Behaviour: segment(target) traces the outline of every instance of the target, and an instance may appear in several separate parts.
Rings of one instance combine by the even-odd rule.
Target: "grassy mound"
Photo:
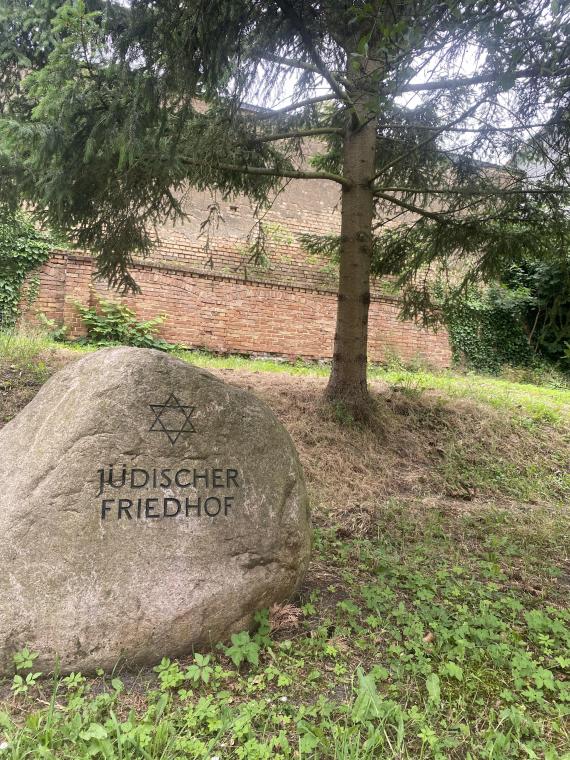
[[[209,368],[228,382],[250,389],[268,402],[291,433],[304,465],[310,490],[315,528],[313,561],[300,597],[259,617],[257,631],[239,634],[212,652],[192,655],[180,662],[163,661],[153,672],[35,678],[32,653],[21,653],[15,678],[0,688],[0,760],[28,758],[207,758],[260,760],[264,758],[474,758],[570,758],[570,434],[570,392],[474,376],[374,369],[370,375],[377,408],[372,424],[361,428],[342,408],[322,405],[326,369],[218,358],[192,353],[182,357]],[[38,340],[0,342],[0,426],[17,413],[53,371],[79,355]]]

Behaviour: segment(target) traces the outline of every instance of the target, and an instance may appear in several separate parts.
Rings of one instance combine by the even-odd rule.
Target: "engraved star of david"
[[[164,404],[148,404],[156,416],[148,432],[164,432],[173,446],[183,432],[196,432],[190,419],[195,410],[195,406],[182,405],[175,395],[171,394]]]

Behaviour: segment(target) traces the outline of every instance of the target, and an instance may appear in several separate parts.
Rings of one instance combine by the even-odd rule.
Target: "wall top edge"
[[[151,263],[143,258],[134,257],[132,269],[142,271],[158,271],[166,273],[185,274],[193,278],[214,281],[223,281],[237,284],[264,287],[269,289],[293,292],[302,292],[336,296],[338,291],[331,289],[325,289],[268,280],[259,280],[216,273],[210,273],[181,264],[172,262],[165,263],[156,260]],[[50,259],[58,256],[73,261],[95,263],[95,257],[91,254],[82,250],[59,249],[53,249]],[[396,296],[385,294],[371,293],[371,301],[399,304],[401,300]]]

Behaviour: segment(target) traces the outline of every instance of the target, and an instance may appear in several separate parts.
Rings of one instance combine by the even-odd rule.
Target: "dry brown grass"
[[[562,429],[539,423],[526,430],[510,413],[467,399],[449,398],[438,392],[427,391],[420,395],[408,396],[381,383],[372,383],[377,412],[369,426],[339,423],[333,408],[323,402],[324,378],[293,377],[285,374],[251,373],[233,370],[216,370],[217,374],[228,382],[251,390],[268,403],[291,434],[305,469],[312,504],[318,513],[333,513],[352,535],[364,534],[375,523],[377,507],[392,498],[421,501],[426,505],[465,504],[477,498],[509,497],[509,487],[514,498],[518,487],[522,492],[529,469],[536,468],[538,482],[541,473],[555,477],[566,455],[566,462],[570,462],[570,442]],[[498,470],[486,479],[485,470]],[[559,496],[550,487],[550,496]],[[530,500],[538,499],[535,492]]]
[[[454,398],[437,391],[407,393],[381,382],[371,383],[377,407],[374,418],[368,426],[354,424],[322,401],[326,378],[214,368],[213,373],[230,383],[250,390],[267,402],[288,430],[298,450],[306,475],[315,522],[330,521],[341,524],[347,536],[367,535],[377,525],[379,509],[392,499],[418,504],[424,509],[467,510],[490,499],[515,503],[560,500],[565,497],[562,471],[570,460],[570,438],[563,428],[546,422],[524,425],[524,413],[518,418],[509,410],[464,398]],[[34,368],[11,365],[0,359],[0,427],[28,403],[46,378],[66,363],[80,358],[79,354],[64,350],[50,350],[42,354]]]
[[[297,606],[289,602],[284,604],[275,604],[270,608],[269,613],[270,632],[274,633],[278,632],[282,633],[294,631],[298,630],[301,626],[302,610]]]

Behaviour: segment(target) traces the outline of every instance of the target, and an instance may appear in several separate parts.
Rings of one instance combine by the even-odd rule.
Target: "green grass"
[[[291,432],[311,445],[303,454],[325,462],[326,447],[333,447],[338,469],[352,448],[355,458],[380,447],[384,457],[398,452],[396,437],[407,433],[410,447],[430,437],[430,443],[417,447],[426,492],[416,496],[404,491],[392,497],[347,504],[341,516],[323,504],[315,512],[314,551],[305,586],[292,604],[257,617],[257,629],[233,636],[231,642],[180,661],[163,660],[155,670],[106,674],[35,677],[32,653],[20,653],[14,672],[0,687],[0,760],[87,760],[385,760],[517,760],[521,758],[570,759],[570,533],[568,443],[569,391],[481,376],[372,367],[369,377],[389,384],[388,429],[379,433],[322,417],[323,444],[316,434],[312,418]],[[0,337],[0,366],[9,368],[9,379],[37,372],[34,389],[52,371],[54,344],[39,337]],[[212,355],[201,352],[178,352],[182,358],[205,368],[326,376],[328,367]],[[406,473],[406,445],[400,454]]]
[[[418,391],[435,390],[440,391],[453,398],[468,398],[500,408],[512,410],[522,410],[537,420],[544,420],[550,422],[559,422],[570,416],[570,389],[556,389],[525,383],[518,383],[493,377],[475,374],[462,374],[450,371],[437,373],[423,371],[415,372],[403,370],[385,370],[373,368],[370,373],[371,379],[381,379],[393,385]]]
[[[528,383],[523,383],[472,373],[462,373],[451,371],[434,372],[423,369],[407,369],[402,367],[371,365],[368,374],[371,381],[378,380],[413,394],[428,391],[441,391],[451,398],[469,398],[501,408],[522,409],[536,418],[556,422],[570,415],[570,379],[568,388],[554,388]],[[208,369],[227,369],[254,372],[284,373],[298,376],[327,377],[330,371],[329,365],[302,361],[291,362],[274,359],[251,358],[238,355],[219,355],[199,350],[174,349],[173,354],[194,365]],[[75,343],[55,343],[40,333],[25,335],[0,333],[0,357],[27,362],[35,359],[41,350],[69,350],[82,353],[97,350],[97,347]]]
[[[570,577],[560,569],[569,559],[570,535],[568,519],[550,511],[516,516],[500,510],[451,520],[440,512],[425,513],[402,501],[385,505],[367,536],[346,536],[343,526],[331,525],[315,532],[314,564],[321,580],[306,587],[288,626],[270,635],[266,616],[260,616],[257,633],[235,636],[231,645],[181,663],[163,660],[153,678],[140,674],[138,685],[119,673],[87,680],[76,675],[35,684],[5,705],[0,721],[7,745],[2,758],[136,758],[170,760],[186,758],[303,758],[307,759],[446,758],[567,758],[570,751],[570,614],[566,608]]]
[[[432,372],[425,370],[411,370],[373,365],[369,369],[368,376],[371,381],[383,381],[399,389],[404,389],[411,393],[434,390],[441,391],[451,397],[472,399],[498,407],[512,409],[521,408],[539,420],[557,421],[570,415],[570,389],[557,389],[526,383],[519,383],[477,374],[463,374],[451,371]],[[236,356],[220,356],[200,351],[176,351],[176,355],[188,362],[206,368],[242,370],[257,372],[285,373],[301,376],[314,376],[327,377],[331,368],[325,364],[316,364],[300,361],[293,363],[268,359],[259,359]]]
[[[40,357],[42,352],[53,345],[49,340],[42,336],[33,334],[27,335],[16,334],[0,330],[0,359],[5,366],[11,366],[20,370],[24,370],[36,375],[41,379],[45,379],[46,367],[45,363]]]
[[[212,369],[228,369],[255,372],[285,373],[301,376],[328,376],[331,367],[325,364],[310,363],[302,361],[291,362],[274,359],[251,358],[238,355],[218,355],[203,351],[193,350],[179,350],[174,352],[178,357],[196,366]]]

